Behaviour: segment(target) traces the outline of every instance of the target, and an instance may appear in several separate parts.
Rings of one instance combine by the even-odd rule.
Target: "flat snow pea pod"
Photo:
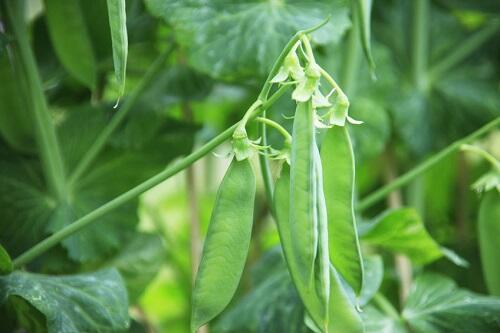
[[[327,130],[321,148],[321,157],[323,165],[324,188],[328,214],[330,259],[338,271],[352,287],[357,294],[361,292],[363,277],[363,270],[361,254],[353,207],[354,187],[354,159],[352,145],[346,128],[335,126]]]
[[[256,182],[253,170],[248,160],[238,161],[234,158],[219,188],[204,246],[203,253],[193,292],[191,328],[193,332],[222,312],[231,300],[237,288],[245,264],[250,242],[253,219],[254,203],[256,187]]]
[[[330,290],[329,321],[328,333],[363,333],[364,331],[363,323],[360,315],[354,304],[356,301],[353,292],[349,293],[347,288],[351,288],[343,280],[333,265],[331,265],[330,267],[331,279]]]
[[[318,236],[315,215],[315,204],[314,181],[313,172],[314,168],[313,155],[313,148],[316,144],[314,131],[312,103],[310,99],[306,102],[299,102],[296,109],[293,127],[291,154],[290,175],[290,214],[289,212],[291,237],[293,241],[295,259],[300,267],[302,283],[311,287],[314,279],[314,265],[317,248],[317,242]]]
[[[500,195],[498,191],[494,190],[490,190],[483,197],[480,206],[478,228],[480,251],[482,265],[487,287],[490,293],[495,296],[500,296],[500,268],[498,256],[500,247]]]
[[[94,52],[84,18],[82,8],[82,3],[78,0],[45,0],[46,17],[50,36],[57,55],[63,65],[71,76],[72,76],[90,89],[94,89],[97,79],[97,66]]]
[[[128,39],[126,21],[126,15],[125,0],[107,0],[108,13],[109,23],[111,34],[113,54],[113,59],[115,74],[119,87],[119,96],[123,96],[125,85],[126,68],[128,49]]]
[[[290,209],[290,170],[287,164],[284,164],[281,174],[276,183],[275,189],[273,197],[277,223],[281,244],[287,265],[294,284],[307,311],[307,312],[317,327],[327,327],[326,311],[324,303],[318,295],[315,288],[309,288],[311,287],[303,282],[302,276],[301,267],[295,259],[294,249],[289,219]]]

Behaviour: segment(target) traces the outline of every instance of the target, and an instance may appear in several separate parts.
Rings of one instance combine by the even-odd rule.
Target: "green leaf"
[[[363,308],[362,316],[366,333],[411,333],[406,330],[403,322],[401,320],[393,318],[383,313],[372,305],[368,305],[367,307]]]
[[[345,127],[334,126],[328,130],[321,146],[321,156],[324,173],[324,189],[328,215],[328,226],[330,259],[335,267],[351,286],[358,295],[361,290],[363,281],[363,271],[362,260],[353,208],[355,172],[354,156],[349,135]]]
[[[79,0],[45,0],[45,6],[47,22],[52,42],[59,59],[70,75],[89,88],[93,90],[95,87],[97,79],[97,66],[94,53],[83,15],[81,6],[89,4],[81,4]]]
[[[427,264],[441,257],[442,253],[439,246],[431,237],[426,230],[420,217],[414,208],[401,208],[384,213],[368,226],[368,230],[362,234],[362,239],[367,243],[378,246],[397,253],[401,253],[407,255],[415,264]]]
[[[372,0],[355,0],[355,8],[360,31],[361,43],[366,58],[370,67],[371,71],[374,71],[375,65],[372,55],[371,50],[371,41],[370,43],[371,30],[370,26],[371,20],[371,16]]]
[[[165,249],[161,237],[155,234],[137,233],[132,240],[128,242],[123,250],[113,259],[108,264],[118,269],[125,282],[128,292],[130,303],[134,303],[139,297],[148,285],[154,278],[159,271],[165,258]]]
[[[381,256],[377,255],[363,257],[364,275],[363,287],[359,297],[359,305],[362,306],[366,305],[373,297],[378,291],[382,283],[384,272],[383,261]]]
[[[123,95],[125,87],[125,82],[128,46],[128,39],[126,21],[125,0],[107,0],[107,4],[113,51],[113,59],[115,74],[119,87],[119,96]]]
[[[500,299],[482,296],[457,287],[455,283],[450,279],[440,275],[427,273],[417,277],[411,290],[402,314],[413,333],[468,333],[472,332],[491,333],[500,331]]]
[[[30,304],[45,316],[48,333],[60,333],[91,332],[102,333],[121,332],[128,328],[129,322],[127,294],[121,278],[117,271],[113,269],[109,269],[93,273],[58,277],[17,271],[0,278],[0,303],[8,301],[12,296],[19,296]]]
[[[315,42],[322,44],[339,41],[350,24],[348,16],[348,7],[345,1],[329,0],[314,1],[310,0],[272,1],[248,1],[240,0],[229,2],[222,0],[192,0],[184,1],[166,0],[146,0],[149,11],[173,25],[178,41],[188,48],[190,62],[198,69],[215,77],[233,80],[266,76],[275,60],[284,46],[294,33],[318,23],[329,15],[333,15],[326,26],[313,34]]]
[[[480,252],[482,267],[486,283],[491,294],[500,297],[500,266],[498,262],[498,252],[500,248],[500,194],[494,189],[484,194],[484,195],[481,201],[479,212],[478,231]]]
[[[33,126],[29,111],[29,103],[27,103],[25,94],[27,85],[23,67],[16,48],[9,48],[10,56],[7,56],[7,53],[0,55],[0,82],[2,82],[2,87],[0,90],[0,134],[10,146],[16,149],[24,151],[32,152],[35,146],[33,138]]]
[[[13,268],[12,261],[8,253],[2,245],[0,243],[0,275],[7,274],[11,272],[12,272]]]

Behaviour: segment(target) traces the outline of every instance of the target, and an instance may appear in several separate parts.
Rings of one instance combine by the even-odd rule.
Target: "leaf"
[[[363,287],[360,294],[359,299],[360,306],[366,305],[373,297],[378,291],[382,283],[384,272],[383,261],[381,256],[377,255],[372,255],[363,258],[364,260],[364,276]]]
[[[160,17],[174,27],[177,40],[188,48],[190,62],[197,69],[214,77],[232,80],[253,78],[266,76],[275,60],[286,43],[296,31],[313,26],[331,13],[331,18],[327,25],[313,34],[315,41],[320,44],[339,41],[350,24],[348,17],[348,6],[344,1],[332,0],[314,1],[310,0],[274,1],[248,1],[240,0],[229,2],[222,0],[192,0],[179,2],[174,0],[146,0],[147,5],[152,15]]]
[[[113,59],[115,74],[119,87],[119,96],[123,95],[125,87],[125,82],[128,46],[128,39],[126,21],[125,0],[107,0],[107,4],[113,51]]]
[[[8,253],[2,245],[0,243],[0,275],[7,274],[13,271],[13,267],[12,261]]]
[[[212,328],[214,332],[227,333],[266,333],[273,332],[304,333],[309,332],[304,323],[304,308],[284,264],[281,251],[277,248],[265,253],[252,268],[253,288],[240,300],[230,307],[222,314],[220,319]]]
[[[110,332],[120,332],[128,328],[129,322],[127,294],[121,278],[117,271],[113,269],[109,269],[93,273],[58,277],[17,271],[6,276],[0,277],[0,303],[8,301],[12,296],[19,296],[39,311],[45,316],[48,333],[94,332],[99,333]]]
[[[321,156],[324,173],[324,187],[328,216],[328,226],[330,258],[334,266],[342,276],[351,286],[358,295],[361,290],[363,281],[363,271],[362,260],[353,208],[353,204],[355,173],[354,157],[351,142],[346,128],[335,126],[328,130],[321,146]]]
[[[481,200],[479,211],[478,231],[481,260],[483,272],[488,289],[492,295],[500,297],[500,266],[498,263],[498,253],[500,246],[500,194],[494,189],[484,194],[485,195]]]
[[[451,279],[435,274],[427,273],[417,277],[411,290],[402,314],[413,333],[435,333],[439,332],[454,333],[468,333],[472,332],[491,333],[500,331],[500,299],[482,296],[457,287]]]
[[[427,264],[441,257],[442,253],[438,244],[433,240],[424,227],[423,223],[415,209],[411,208],[402,208],[389,211],[379,217],[372,223],[368,226],[368,230],[362,233],[362,239],[367,243],[378,246],[397,253],[401,253],[406,255],[416,264]]]
[[[108,264],[118,269],[125,282],[128,292],[130,303],[134,303],[153,279],[159,271],[165,257],[165,249],[162,241],[159,235],[142,233],[137,233],[132,240],[128,242],[123,250],[113,259]]]
[[[2,82],[2,87],[0,90],[0,133],[4,140],[13,148],[26,152],[30,152],[34,151],[35,145],[33,138],[33,126],[29,114],[29,103],[26,103],[26,98],[25,94],[27,87],[26,79],[23,70],[22,64],[18,55],[17,48],[9,48],[5,51],[9,50],[9,54],[5,53],[0,55],[0,82]]]
[[[79,0],[45,0],[45,6],[47,22],[51,39],[59,59],[70,75],[92,90],[95,88],[97,77],[97,66],[94,53],[88,32],[85,24],[80,2]]]
[[[371,71],[373,72],[375,69],[375,64],[372,56],[371,49],[370,37],[371,33],[370,25],[371,17],[372,0],[356,0],[355,5],[356,13],[359,26],[359,30],[361,39],[361,44],[363,48],[364,53],[369,65]]]
[[[372,305],[368,305],[367,307],[363,308],[362,316],[366,333],[411,333],[406,330],[403,322],[401,320],[393,318],[379,311],[377,308]]]

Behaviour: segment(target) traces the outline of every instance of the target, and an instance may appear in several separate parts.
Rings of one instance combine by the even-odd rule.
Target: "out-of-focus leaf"
[[[113,53],[113,59],[115,74],[119,87],[119,97],[123,95],[125,87],[125,82],[128,47],[128,40],[126,20],[125,0],[107,0],[108,15],[111,34]]]
[[[80,4],[80,0],[45,0],[46,17],[50,35],[56,52],[63,65],[72,76],[90,89],[94,89],[96,84],[97,70],[97,66],[94,53],[82,12],[81,6],[86,4]]]
[[[222,315],[220,319],[215,326],[211,328],[214,332],[223,333],[257,333],[280,332],[303,333],[309,332],[304,322],[304,308],[290,278],[281,255],[281,251],[273,250],[264,256],[263,259],[256,264],[253,274],[256,283],[250,293],[243,297],[240,301],[229,308]],[[260,276],[266,271],[259,269],[271,261],[275,264],[267,276]]]
[[[11,259],[8,253],[2,245],[0,243],[0,275],[10,273],[13,269],[13,267]]]
[[[29,116],[29,103],[26,103],[26,98],[23,93],[27,88],[23,68],[19,59],[15,48],[6,48],[5,52],[0,55],[0,80],[1,84],[0,95],[0,134],[10,146],[16,149],[29,152],[34,150],[35,145],[33,141],[32,122]]]
[[[121,332],[128,328],[129,323],[127,294],[121,278],[117,271],[113,269],[109,269],[87,274],[57,277],[17,271],[6,276],[0,277],[0,303],[5,303],[13,296],[19,296],[44,315],[48,332],[55,333],[91,332],[102,333]]]
[[[365,333],[409,333],[404,326],[404,324],[401,320],[394,318],[390,317],[383,313],[372,305],[363,308],[362,316],[365,328]]]
[[[478,230],[481,261],[486,283],[491,294],[500,297],[500,268],[498,255],[500,248],[500,194],[495,188],[484,194],[484,196],[481,200],[479,213]]]
[[[221,0],[201,1],[203,0],[176,1],[148,0],[147,4],[151,13],[162,18],[173,25],[179,42],[188,47],[190,62],[198,69],[215,77],[232,80],[266,75],[283,47],[296,31],[310,27],[331,15],[331,19],[326,26],[313,34],[315,42],[322,44],[338,41],[349,26],[348,9],[346,2],[337,0],[305,1],[245,1],[241,0],[229,2]]]
[[[402,208],[387,212],[378,217],[375,222],[368,225],[368,230],[364,230],[360,229],[363,241],[397,253],[401,253],[407,255],[411,260],[417,264],[425,264],[433,261],[441,257],[442,253],[439,246],[427,232],[418,213],[412,208]]]
[[[153,279],[159,271],[165,257],[165,250],[161,238],[156,234],[137,233],[134,237],[116,257],[108,263],[118,269],[124,279],[128,292],[130,302],[134,303]]]
[[[482,296],[457,287],[455,283],[450,279],[440,275],[427,273],[417,277],[411,290],[402,314],[403,317],[413,332],[418,333],[436,333],[440,332],[455,333],[468,333],[473,332],[492,333],[500,331],[500,298]]]
[[[383,262],[382,257],[378,255],[374,255],[370,256],[364,256],[364,276],[363,287],[360,294],[359,299],[359,305],[362,306],[366,305],[378,291],[382,283],[384,271]]]

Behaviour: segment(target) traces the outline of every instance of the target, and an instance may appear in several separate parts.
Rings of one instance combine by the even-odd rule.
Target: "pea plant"
[[[500,332],[500,271],[497,254],[500,249],[500,163],[497,152],[500,102],[497,92],[482,75],[483,96],[459,99],[462,77],[451,70],[499,32],[500,8],[477,5],[472,15],[458,2],[420,0],[378,4],[363,0],[280,1],[116,0],[50,0],[38,1],[0,0],[0,327],[3,332],[261,332],[363,333]],[[180,224],[179,214],[166,214],[146,200],[151,191],[185,175],[191,221],[181,234],[171,224]],[[477,223],[473,252],[449,242],[450,224],[433,222],[443,206],[470,206],[473,199]],[[194,179],[194,163],[211,159],[229,162],[213,199],[208,206],[206,235],[200,240],[203,199]],[[459,110],[488,110],[456,130],[463,136],[432,136],[445,112],[441,105],[454,106]],[[402,23],[413,14],[411,57],[401,47],[408,34],[391,30],[393,22]],[[452,14],[477,28],[456,51],[452,39],[460,39]],[[431,38],[431,15],[442,31],[455,31],[446,44]],[[204,133],[200,125],[217,117],[221,133]],[[177,293],[190,300],[187,305],[163,306]],[[456,203],[448,191],[455,172],[460,180]],[[465,270],[481,276],[480,283],[458,278]],[[173,273],[175,284],[170,290],[161,284]],[[478,195],[469,192],[469,175],[479,178],[471,185]],[[456,238],[467,243],[462,223]],[[470,213],[461,211],[456,220],[467,219]],[[191,246],[187,259],[180,244]],[[467,75],[467,88],[478,79]],[[158,309],[182,314],[169,317]],[[372,46],[372,26],[378,39]],[[395,78],[409,67],[411,74]],[[269,246],[260,244],[268,236]]]

